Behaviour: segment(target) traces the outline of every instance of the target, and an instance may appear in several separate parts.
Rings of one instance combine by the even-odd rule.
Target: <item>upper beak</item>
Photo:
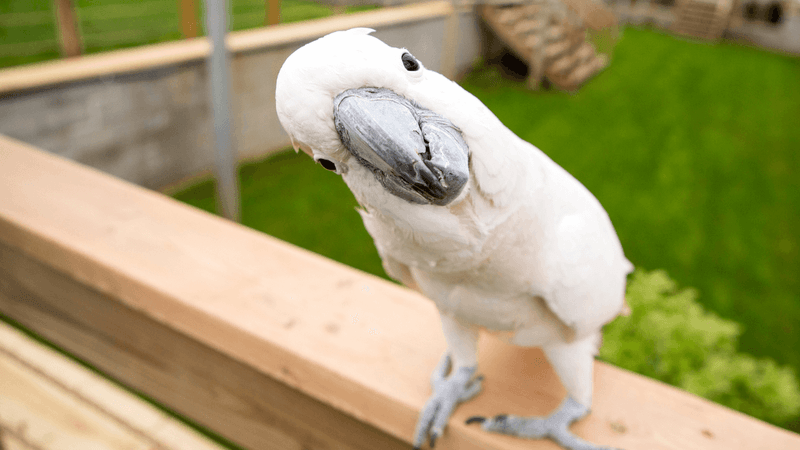
[[[446,205],[458,196],[466,183],[469,175],[469,150],[458,129],[448,119],[421,107],[387,89],[379,88],[359,88],[343,92],[334,99],[334,124],[342,142],[352,155],[373,172],[380,183],[393,194],[410,202],[423,204]]]

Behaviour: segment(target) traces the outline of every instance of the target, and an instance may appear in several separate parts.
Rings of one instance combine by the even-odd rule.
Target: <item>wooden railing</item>
[[[84,360],[115,379],[248,449],[326,448],[353,449],[407,449],[416,418],[430,391],[428,378],[445,347],[434,305],[418,294],[110,176],[0,136],[0,312]],[[598,362],[595,374],[594,412],[572,427],[577,434],[591,441],[625,449],[800,449],[799,436],[641,376]],[[555,448],[552,443],[527,441],[489,434],[463,423],[472,414],[543,414],[557,406],[565,391],[539,350],[512,347],[484,335],[480,342],[481,372],[486,375],[485,392],[457,410],[437,449],[516,449]]]

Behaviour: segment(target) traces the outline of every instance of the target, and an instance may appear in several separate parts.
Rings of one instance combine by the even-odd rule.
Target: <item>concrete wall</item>
[[[210,120],[206,66],[202,57],[192,56],[183,61],[157,65],[138,70],[123,69],[67,82],[52,82],[10,90],[3,86],[4,74],[0,70],[0,133],[7,135],[147,187],[159,188],[213,167],[213,129]],[[240,158],[252,158],[285,148],[290,141],[277,120],[274,97],[276,76],[284,60],[297,48],[337,27],[334,19],[323,19],[319,34],[298,33],[301,37],[274,39],[277,43],[260,46],[241,45],[233,49],[232,68],[234,93],[235,137]],[[371,19],[388,11],[341,16],[342,27],[363,26],[376,28],[375,36],[396,47],[406,47],[430,69],[440,71],[447,66],[447,57],[455,59],[455,74],[468,69],[480,51],[480,33],[476,17],[470,9],[456,13],[458,26],[455,51],[443,50],[449,14],[443,16],[441,3],[436,14],[418,14],[409,20],[391,21],[375,24]],[[280,27],[281,36],[292,35],[292,24]],[[98,58],[113,58],[114,54],[85,58],[87,62],[98,64]],[[42,64],[42,70],[58,70],[57,63]],[[228,45],[237,40],[236,33],[232,33]],[[199,51],[193,43],[196,54],[206,55],[207,50]],[[238,40],[251,39],[252,33]]]
[[[762,23],[757,23],[745,22],[730,28],[726,32],[725,37],[732,40],[764,48],[776,50],[794,55],[800,55],[800,15],[787,18],[778,25],[773,25]]]
[[[775,0],[740,0],[737,7],[733,13],[737,18],[726,31],[725,38],[748,44],[796,55],[800,55],[800,0],[784,0],[779,2],[783,7],[783,15],[780,22],[775,24],[768,23],[763,16],[767,7],[775,2]],[[753,20],[745,18],[743,9],[747,3],[756,3],[759,7],[759,17]]]
[[[723,34],[724,38],[770,50],[774,50],[800,56],[800,0],[743,0],[739,0],[733,8],[729,25]],[[666,7],[658,5],[655,0],[606,0],[621,24],[648,25],[667,30],[671,30],[676,18],[676,7]],[[751,21],[744,19],[742,9],[745,3],[754,2],[764,7],[777,1],[784,5],[784,15],[781,22],[777,24],[769,24],[761,18]]]
[[[111,76],[20,93],[13,93],[0,100],[0,133],[7,135],[142,185],[154,188],[209,167],[212,160],[213,129],[210,124],[206,88],[206,77],[203,64],[194,63],[131,74]]]

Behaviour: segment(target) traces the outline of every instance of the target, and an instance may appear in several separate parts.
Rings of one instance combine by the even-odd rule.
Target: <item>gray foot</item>
[[[549,438],[553,440],[565,449],[574,450],[615,450],[608,447],[594,445],[579,438],[569,431],[570,424],[583,417],[589,412],[587,408],[568,396],[555,412],[546,417],[522,417],[510,415],[499,415],[489,419],[479,416],[468,418],[467,423],[481,423],[484,430],[526,438],[538,439]]]
[[[470,399],[479,393],[481,389],[482,376],[472,378],[478,366],[463,367],[449,374],[451,367],[451,361],[449,355],[445,354],[431,376],[431,382],[433,393],[426,403],[417,422],[413,444],[415,450],[419,450],[429,435],[429,444],[432,449],[437,439],[442,433],[457,404]]]

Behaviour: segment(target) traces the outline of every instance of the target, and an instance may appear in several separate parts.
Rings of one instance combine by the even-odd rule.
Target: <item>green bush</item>
[[[604,329],[604,343],[600,351],[600,358],[623,368],[657,379],[763,420],[782,426],[800,414],[800,390],[794,371],[788,367],[780,367],[770,358],[759,359],[737,351],[741,325],[704,310],[697,301],[697,291],[693,289],[678,289],[677,284],[663,271],[646,272],[638,269],[629,282],[626,297],[632,311],[631,316],[619,317]]]

